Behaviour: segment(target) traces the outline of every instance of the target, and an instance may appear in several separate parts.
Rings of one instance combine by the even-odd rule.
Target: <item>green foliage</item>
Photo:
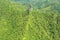
[[[53,6],[49,6],[41,9],[34,9],[31,11],[29,12],[31,13],[27,13],[28,11],[27,10],[28,8],[27,7],[29,6],[25,5],[14,3],[10,1],[6,0],[2,0],[1,2],[0,0],[0,40],[60,40],[60,15],[59,11],[54,9],[53,11]],[[57,7],[56,6],[56,8],[57,8]]]

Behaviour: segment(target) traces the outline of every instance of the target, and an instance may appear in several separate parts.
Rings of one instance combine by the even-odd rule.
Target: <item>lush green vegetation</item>
[[[60,9],[59,11],[60,4],[59,3],[55,3],[52,5],[49,4],[49,6],[43,6],[43,8],[39,9],[35,9],[35,6],[33,10],[28,13],[28,9],[27,11],[28,7],[29,6],[22,4],[23,3],[18,4],[14,2],[12,2],[8,0],[1,0],[0,3],[0,40],[60,40]]]

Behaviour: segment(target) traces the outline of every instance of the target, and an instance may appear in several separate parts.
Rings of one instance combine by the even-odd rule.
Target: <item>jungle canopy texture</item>
[[[17,2],[19,3],[15,2],[14,2],[10,0],[0,0],[0,40],[60,40],[60,6],[59,2],[60,2],[59,0],[51,0],[47,1],[43,0],[38,0],[38,3],[36,0],[34,5],[33,2],[31,2],[33,6],[32,8],[34,9],[32,10],[28,13],[28,4],[26,4],[19,2],[21,3]]]

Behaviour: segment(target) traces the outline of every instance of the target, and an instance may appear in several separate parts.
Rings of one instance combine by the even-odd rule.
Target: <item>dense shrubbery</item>
[[[60,14],[58,10],[54,9],[53,10],[53,6],[49,6],[45,8],[39,9],[34,9],[31,11],[29,12],[31,13],[27,13],[28,11],[27,12],[28,7],[27,9],[28,6],[20,4],[18,4],[11,2],[7,0],[1,0],[0,3],[0,40],[60,40]],[[56,6],[56,8],[57,8],[57,7]]]

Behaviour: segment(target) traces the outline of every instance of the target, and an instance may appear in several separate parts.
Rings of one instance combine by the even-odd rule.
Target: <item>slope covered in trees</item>
[[[53,5],[58,4],[60,3],[60,0],[12,0],[13,2],[22,3],[28,5],[30,2],[32,6],[33,4],[33,7],[38,8],[43,8],[44,7]]]
[[[14,2],[12,2],[8,0],[1,0],[0,3],[0,40],[60,40],[60,13],[58,8],[56,8],[60,6],[58,5],[59,6],[55,5],[54,7],[54,3],[52,6],[48,6],[41,9],[34,9],[28,13],[28,9],[27,11],[28,7],[27,5],[19,4],[18,4]]]

